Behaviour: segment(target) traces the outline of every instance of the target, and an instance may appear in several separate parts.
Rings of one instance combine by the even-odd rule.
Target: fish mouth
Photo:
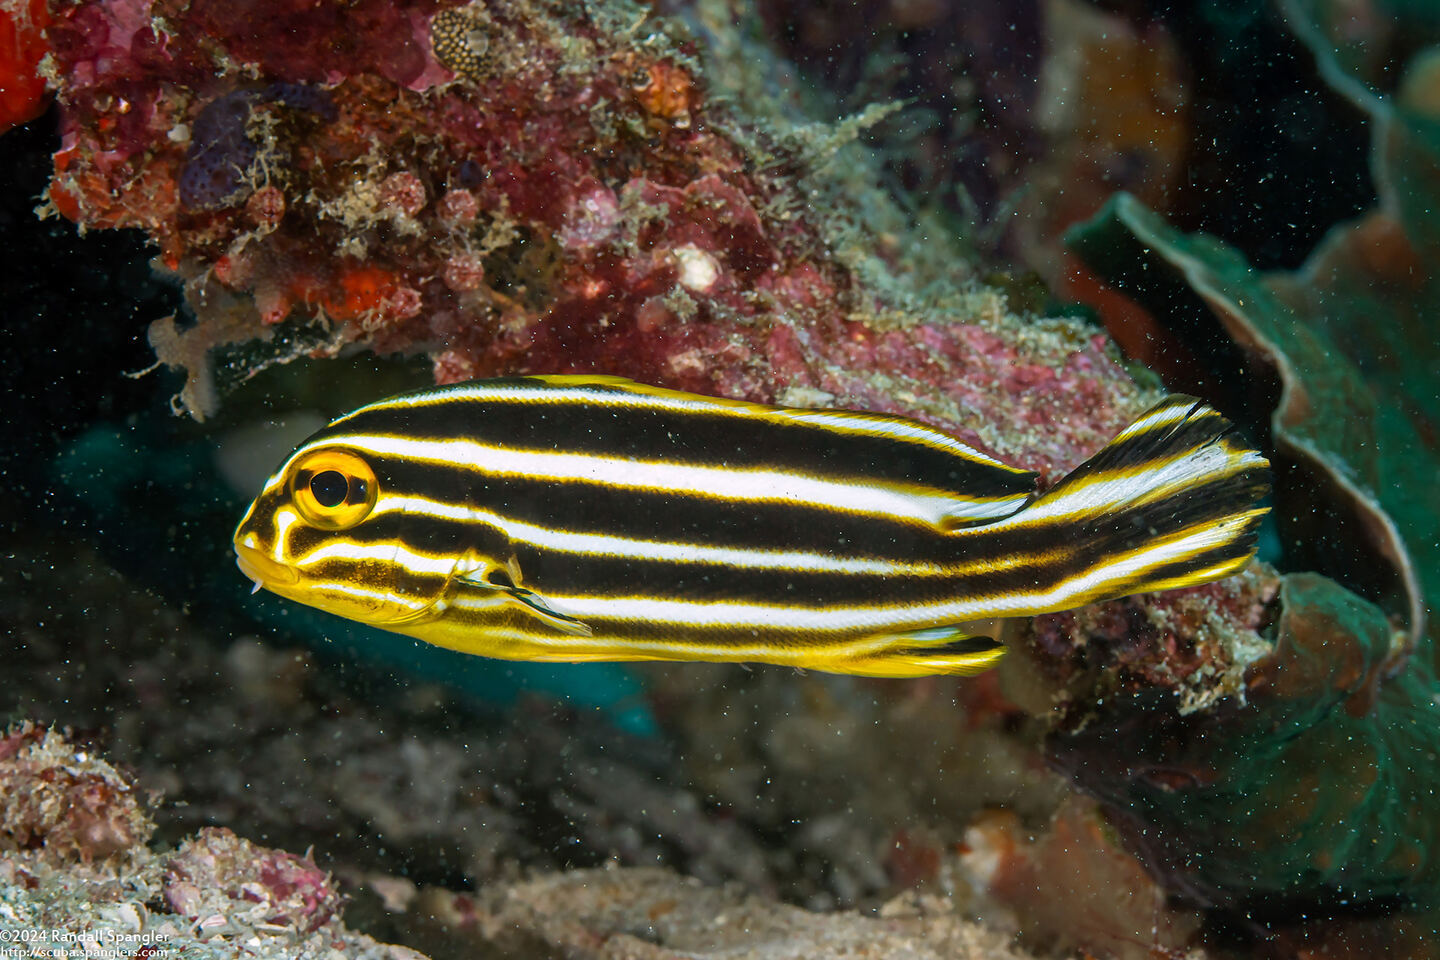
[[[256,589],[280,587],[292,585],[298,581],[298,574],[294,569],[278,562],[256,549],[237,542],[234,546],[237,557],[237,565],[243,574],[255,583]]]

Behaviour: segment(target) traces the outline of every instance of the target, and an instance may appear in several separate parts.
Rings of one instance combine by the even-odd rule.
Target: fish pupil
[[[317,503],[326,508],[337,507],[345,501],[349,487],[348,479],[337,470],[328,470],[315,474],[310,481],[309,488]]]

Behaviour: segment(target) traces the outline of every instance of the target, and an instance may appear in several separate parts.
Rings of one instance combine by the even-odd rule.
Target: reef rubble
[[[46,208],[86,228],[141,227],[159,247],[157,262],[183,282],[195,325],[158,320],[150,334],[161,360],[188,372],[177,403],[194,416],[213,416],[223,395],[271,362],[362,344],[380,353],[428,351],[440,383],[499,373],[596,371],[731,397],[900,411],[945,423],[981,446],[1052,474],[1074,464],[1153,396],[1136,390],[1093,330],[1064,319],[1017,321],[998,292],[972,282],[960,252],[909,240],[896,206],[865,180],[868,162],[848,144],[891,110],[875,107],[836,125],[802,122],[774,91],[711,91],[694,41],[640,5],[374,3],[308,6],[281,0],[180,5],[94,1],[56,7],[44,69],[60,105],[61,140]]]
[[[353,958],[357,960],[425,960],[425,954],[405,945],[385,944],[349,928],[340,917],[346,898],[335,880],[308,858],[254,844],[224,828],[206,827],[168,851],[152,846],[153,821],[128,775],[56,731],[23,722],[0,736],[0,918],[10,942],[21,942],[30,955],[91,955],[221,957]],[[435,943],[438,956],[494,955],[653,960],[718,957],[774,960],[855,957],[972,958],[976,960],[1026,960],[1005,935],[963,920],[941,899],[897,903],[868,918],[852,913],[816,914],[743,893],[738,887],[710,887],[667,870],[631,868],[566,872],[526,881],[490,885],[479,895],[416,886],[399,877],[366,876],[360,891],[380,902],[411,943]]]
[[[381,944],[349,929],[337,919],[341,898],[329,877],[307,858],[255,845],[222,828],[207,828],[168,853],[150,847],[154,824],[130,777],[54,730],[22,722],[0,736],[0,919],[8,942],[36,957],[72,955],[230,957],[241,951],[252,957],[324,957],[340,955],[369,960],[417,960],[422,956],[409,948]]]

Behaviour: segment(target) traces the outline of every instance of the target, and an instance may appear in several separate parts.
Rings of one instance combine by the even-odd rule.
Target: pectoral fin
[[[512,559],[505,569],[493,566],[478,568],[456,578],[459,583],[475,588],[504,594],[527,609],[528,613],[552,628],[569,635],[587,637],[593,635],[593,629],[584,622],[554,611],[542,595],[518,585],[520,581],[518,564]]]
[[[589,637],[593,635],[593,629],[582,621],[556,612],[548,607],[544,598],[534,592],[520,588],[514,588],[509,592],[514,599],[528,607],[532,614],[554,628],[569,635]]]

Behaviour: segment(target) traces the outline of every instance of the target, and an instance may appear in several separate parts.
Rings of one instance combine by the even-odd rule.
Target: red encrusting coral
[[[20,0],[12,5],[0,8],[0,133],[40,116],[48,103],[44,79],[39,72],[39,64],[48,50],[45,32],[50,20],[46,0]]]
[[[647,15],[620,2],[603,17],[560,3],[501,5],[424,2],[297,5],[289,0],[174,5],[153,0],[93,0],[56,10],[54,31],[63,137],[50,197],[56,211],[87,226],[141,226],[161,245],[162,261],[184,277],[200,322],[189,342],[235,338],[237,304],[250,307],[255,335],[288,318],[331,325],[308,341],[319,351],[360,340],[379,352],[429,350],[438,381],[519,372],[604,372],[706,393],[769,401],[789,399],[919,414],[950,427],[982,447],[1050,473],[1080,461],[1143,402],[1100,338],[1021,336],[997,294],[949,289],[946,311],[907,304],[886,287],[900,250],[868,230],[851,197],[815,186],[832,147],[746,119],[710,101],[691,54],[662,30],[619,28]],[[211,398],[187,397],[192,413],[205,415]]]

